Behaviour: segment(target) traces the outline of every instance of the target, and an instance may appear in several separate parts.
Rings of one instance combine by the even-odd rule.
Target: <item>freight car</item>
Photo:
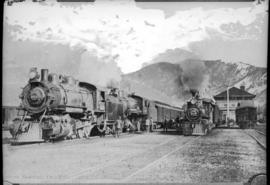
[[[248,102],[241,102],[243,103],[239,103],[237,107],[235,112],[236,118],[236,124],[242,129],[253,128],[257,121],[257,108],[252,104],[254,103]]]
[[[142,110],[141,118],[142,122],[146,122],[144,121],[148,118],[152,118],[154,125],[157,129],[157,127],[162,127],[166,118],[169,122],[169,120],[173,120],[173,124],[168,126],[171,128],[175,128],[175,121],[182,113],[183,115],[183,109],[179,107],[173,106],[166,103],[161,102],[156,100],[152,100],[136,95],[132,95],[133,98],[138,98],[142,99],[140,101],[141,103],[140,110]]]
[[[166,118],[166,121],[169,123],[168,128],[175,128],[176,121],[175,120],[183,113],[183,109],[182,109],[178,107],[172,106],[168,104],[163,103],[158,101],[154,101],[155,106],[156,108],[157,114],[156,121],[157,125],[159,125],[163,126]]]
[[[211,99],[204,98],[200,98],[199,93],[197,90],[191,90],[192,98],[187,102],[185,110],[185,115],[183,119],[182,121],[181,119],[182,125],[182,129],[183,135],[205,135],[214,127],[215,127],[214,119],[218,120],[217,114],[218,116],[219,114],[218,113],[214,114],[215,104],[215,102]]]

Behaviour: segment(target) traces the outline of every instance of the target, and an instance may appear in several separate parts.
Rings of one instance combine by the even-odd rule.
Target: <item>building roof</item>
[[[229,90],[229,97],[246,97],[255,98],[256,95],[249,93],[246,91],[235,87],[231,87]],[[224,91],[214,96],[214,98],[226,98],[227,96],[227,90]]]

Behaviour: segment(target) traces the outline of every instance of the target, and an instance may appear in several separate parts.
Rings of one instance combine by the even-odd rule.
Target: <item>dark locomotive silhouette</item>
[[[152,117],[153,121],[157,124],[162,124],[165,118],[175,120],[180,113],[183,112],[181,108],[172,106],[161,102],[150,100],[134,94],[127,95],[115,88],[110,89],[102,88],[86,82],[81,82],[70,76],[65,76],[52,73],[49,74],[47,69],[42,69],[40,76],[36,68],[31,68],[29,75],[29,83],[24,87],[21,96],[21,104],[19,112],[21,116],[15,119],[13,124],[10,127],[10,131],[14,139],[14,143],[33,142],[41,142],[50,140],[88,137],[93,134],[104,132],[108,133],[114,122],[120,117],[126,124],[139,119],[143,121],[148,117]],[[125,124],[122,128],[124,129],[131,125]]]
[[[190,135],[205,135],[215,127],[215,124],[217,124],[219,120],[220,116],[220,112],[217,105],[215,104],[214,100],[205,98],[201,98],[198,91],[196,90],[190,90],[192,97],[187,103],[185,109],[185,115],[183,119],[182,120],[182,124],[181,124],[183,135],[189,136]]]

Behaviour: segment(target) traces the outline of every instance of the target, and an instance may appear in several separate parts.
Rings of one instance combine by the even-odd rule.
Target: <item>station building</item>
[[[241,104],[253,104],[254,106],[254,97],[255,99],[256,95],[250,93],[245,90],[245,86],[241,85],[240,88],[232,87],[229,90],[229,114],[228,118],[234,120],[236,120],[235,111],[237,106]],[[222,121],[225,120],[226,120],[227,112],[227,90],[224,91],[214,96],[214,98],[219,108],[222,112]]]

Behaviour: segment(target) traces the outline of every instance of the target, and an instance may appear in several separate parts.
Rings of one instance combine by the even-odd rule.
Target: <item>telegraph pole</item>
[[[229,92],[230,84],[231,80],[229,80],[227,88],[227,108],[226,121],[227,126],[229,124],[228,121],[230,113],[229,110]]]
[[[226,122],[228,126],[229,122],[228,124],[229,112],[229,86],[228,84],[227,91],[227,109]]]

